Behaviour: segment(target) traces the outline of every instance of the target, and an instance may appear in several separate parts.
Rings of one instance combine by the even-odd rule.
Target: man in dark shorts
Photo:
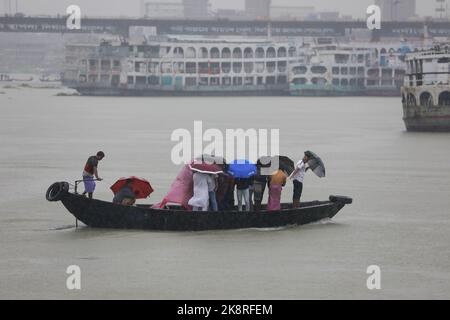
[[[87,161],[84,168],[82,176],[83,176],[83,180],[85,188],[83,195],[88,195],[88,197],[92,199],[95,190],[96,184],[94,178],[99,181],[103,180],[99,177],[97,168],[98,166],[98,162],[102,160],[105,156],[104,152],[100,151],[94,156],[90,156]]]
[[[308,169],[308,164],[307,164],[310,159],[306,153],[305,154],[303,158],[303,159],[299,161],[296,165],[295,169],[290,176],[290,179],[292,179],[294,188],[293,195],[293,208],[298,208],[300,205],[300,199],[302,194],[303,186],[303,182],[306,170]]]

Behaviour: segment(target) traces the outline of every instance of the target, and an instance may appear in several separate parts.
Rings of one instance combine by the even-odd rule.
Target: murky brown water
[[[0,100],[0,298],[81,298],[236,299],[358,298],[371,299],[406,298],[450,298],[450,134],[405,133],[402,121],[400,101],[396,98],[116,98],[56,97],[57,91],[41,89],[1,89]],[[81,229],[74,230],[74,218],[58,203],[48,203],[43,196],[47,188],[54,181],[78,179],[86,157],[101,148],[108,155],[98,169],[107,182],[98,185],[97,198],[110,199],[109,185],[118,177],[132,174],[149,178],[156,190],[150,199],[155,202],[163,196],[179,169],[170,163],[170,135],[175,128],[193,129],[193,120],[202,120],[206,128],[280,128],[281,152],[297,159],[308,148],[321,155],[327,167],[327,178],[319,179],[309,174],[305,180],[304,199],[326,199],[330,193],[352,196],[355,202],[339,213],[332,222],[279,230],[249,230],[184,233]],[[82,288],[79,292],[66,290],[66,267],[79,264],[82,272]],[[366,286],[366,267],[373,264],[381,266],[382,290],[369,291]],[[293,189],[290,184],[283,193],[284,200],[289,201]]]

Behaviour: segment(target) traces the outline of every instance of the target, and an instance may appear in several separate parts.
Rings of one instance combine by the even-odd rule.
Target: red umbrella
[[[127,181],[131,180],[131,188],[132,190],[135,194],[137,199],[144,199],[146,198],[154,191],[152,187],[148,181],[142,178],[134,177],[136,176],[130,176],[132,177],[125,178],[121,178],[114,183],[110,188],[113,192],[115,194],[121,190],[127,183]]]
[[[197,172],[211,174],[218,174],[223,172],[221,167],[219,165],[215,164],[210,164],[198,160],[194,160],[189,166],[190,169]]]

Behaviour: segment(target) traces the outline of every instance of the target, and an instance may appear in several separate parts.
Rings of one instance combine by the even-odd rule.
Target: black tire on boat
[[[330,195],[329,200],[332,202],[340,202],[346,204],[351,204],[352,202],[352,198],[344,196],[342,196]]]
[[[46,199],[51,202],[60,201],[63,197],[69,190],[69,184],[66,182],[54,182],[48,189],[46,193]]]

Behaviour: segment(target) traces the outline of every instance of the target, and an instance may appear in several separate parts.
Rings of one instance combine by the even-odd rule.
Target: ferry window
[[[160,83],[160,78],[157,76],[149,76],[148,79],[148,84],[151,85],[159,85]]]
[[[89,60],[89,68],[91,71],[95,71],[97,70],[97,66],[98,62],[97,60]]]
[[[363,78],[358,78],[357,81],[357,86],[361,88],[362,88],[366,85],[364,85],[365,79]]]
[[[199,85],[202,86],[207,86],[208,84],[208,77],[200,77],[199,81]]]
[[[173,80],[172,76],[162,76],[162,85],[165,86],[171,86],[173,82]]]
[[[184,58],[184,52],[183,48],[179,47],[175,47],[174,50],[174,57],[177,58]]]
[[[159,63],[157,62],[150,62],[148,65],[148,69],[149,73],[158,73],[159,71]]]
[[[227,59],[231,58],[231,50],[228,48],[226,47],[222,49],[222,58]]]
[[[196,63],[194,62],[187,62],[186,65],[186,73],[192,74],[193,73],[197,73],[196,68],[197,70],[196,65]]]
[[[253,85],[254,83],[254,77],[245,77],[245,85]]]
[[[110,79],[109,75],[101,75],[100,80],[101,82],[105,83],[109,83]]]
[[[290,47],[288,53],[290,58],[291,57],[295,57],[296,53],[296,48],[294,47]]]
[[[264,58],[265,56],[265,52],[263,48],[259,47],[256,50],[255,54],[256,58]]]
[[[244,58],[249,59],[249,58],[253,58],[253,50],[250,48],[245,48],[244,53]]]
[[[139,76],[137,77],[136,78],[136,84],[146,84],[147,82],[147,77]]]
[[[349,59],[349,55],[347,54],[336,54],[335,57],[335,63],[339,64],[348,63]]]
[[[135,72],[145,72],[146,66],[147,65],[143,62],[141,62],[137,61],[136,63],[135,61]]]
[[[327,68],[323,66],[312,66],[311,68],[311,72],[317,74],[322,74],[326,72],[327,70]]]
[[[298,66],[293,68],[293,73],[296,74],[305,74],[307,71],[307,67],[303,66]]]
[[[104,71],[109,71],[111,68],[111,61],[109,60],[102,60],[101,63],[101,70]]]
[[[339,86],[339,79],[337,78],[333,78],[332,80],[332,84],[336,86]]]
[[[281,75],[277,77],[277,83],[280,84],[286,84],[287,82],[287,77],[283,75]]]
[[[242,69],[242,63],[233,63],[233,72],[236,73],[241,73]]]
[[[364,75],[364,67],[358,67],[357,71],[358,75]]]
[[[264,83],[264,77],[257,77],[257,85],[263,85]]]
[[[225,63],[222,63],[222,73],[230,73],[231,69],[231,63],[227,62],[223,62]]]
[[[298,85],[302,85],[307,83],[307,79],[305,78],[295,78],[293,81],[294,84]]]
[[[199,73],[204,74],[206,73],[207,75],[209,72],[209,64],[204,62],[198,64],[199,72]]]
[[[356,67],[350,67],[349,72],[350,70],[350,75],[356,75]]]
[[[242,77],[233,77],[233,85],[242,85]]]
[[[182,62],[174,62],[173,67],[174,73],[184,73],[184,63]]]
[[[233,51],[233,58],[237,58],[238,59],[242,58],[242,52],[240,48],[235,48]]]
[[[348,70],[347,67],[341,67],[341,74],[343,75],[347,75],[348,74]]]
[[[115,60],[114,59],[113,64],[114,69],[120,68],[121,65],[120,60]]]
[[[230,86],[231,84],[231,78],[229,77],[223,77],[222,80],[222,85],[226,86]]]
[[[256,62],[255,67],[256,65],[256,72],[259,73],[263,73],[265,68],[265,66],[264,62]]]
[[[211,63],[210,66],[210,73],[213,74],[220,74],[220,63]]]
[[[172,73],[172,63],[168,62],[163,62],[161,65],[162,72],[165,73]]]
[[[281,47],[278,49],[277,56],[280,58],[286,57],[287,56],[287,52],[285,47]]]
[[[334,75],[338,75],[339,73],[339,67],[333,67],[332,70],[332,74]]]
[[[266,57],[269,58],[274,58],[276,57],[276,53],[275,48],[271,47],[270,46],[267,50]]]
[[[197,79],[194,77],[186,77],[185,82],[186,86],[196,86],[197,84]]]
[[[445,91],[441,93],[440,92],[439,99],[439,105],[444,106],[450,106],[450,93],[449,91]]]
[[[134,77],[132,76],[128,76],[127,79],[127,84],[131,85],[134,84]]]
[[[195,48],[191,47],[189,47],[188,49],[187,47],[186,54],[186,58],[196,58],[196,52]]]
[[[245,62],[244,65],[244,69],[245,73],[252,73],[253,71],[253,62]]]
[[[348,80],[346,79],[341,79],[341,86],[347,86],[348,84]]]
[[[268,73],[272,73],[275,72],[275,62],[267,62],[266,66],[267,70]]]
[[[220,52],[218,48],[215,47],[211,49],[210,53],[210,57],[213,59],[219,59],[220,57]]]
[[[220,78],[216,77],[212,77],[210,80],[210,85],[220,85]]]
[[[111,85],[115,87],[119,85],[120,81],[120,76],[118,75],[113,75],[111,79]]]
[[[416,106],[416,99],[414,95],[410,93],[407,96],[407,105],[410,106]]]
[[[364,55],[362,54],[358,54],[357,58],[357,62],[359,63],[363,63],[364,61]]]
[[[278,71],[282,73],[286,72],[287,68],[287,62],[285,61],[280,61],[277,63],[278,67]]]
[[[351,87],[352,85],[353,87],[356,86],[356,80],[357,79],[354,78],[350,79],[349,83]]]
[[[200,48],[200,52],[199,57],[202,58],[208,58],[208,51],[205,47],[201,47],[203,48]]]
[[[79,77],[79,81],[83,83],[87,81],[86,75],[80,75]]]
[[[311,82],[314,84],[323,85],[327,83],[327,80],[324,78],[319,77],[315,77],[311,79]],[[347,79],[343,79],[341,80],[345,80]]]
[[[93,83],[97,82],[98,78],[98,76],[96,75],[89,75],[88,80],[88,82]]]
[[[420,96],[420,105],[423,106],[428,107],[426,106],[431,106],[433,105],[433,101],[432,96],[429,92],[422,92]]]
[[[267,85],[271,85],[275,84],[276,78],[273,76],[270,76],[266,77],[266,83]]]

